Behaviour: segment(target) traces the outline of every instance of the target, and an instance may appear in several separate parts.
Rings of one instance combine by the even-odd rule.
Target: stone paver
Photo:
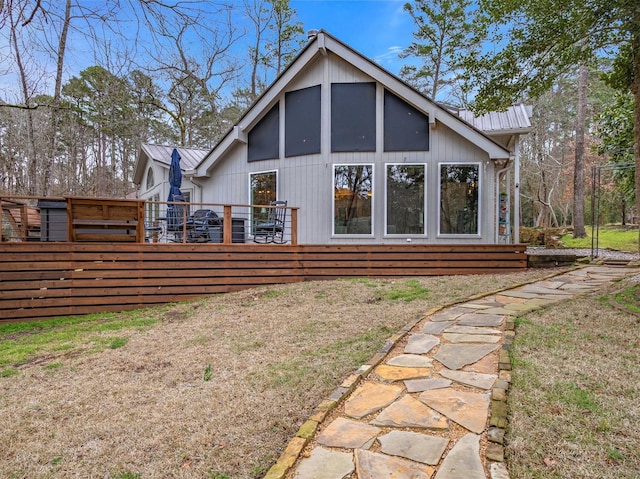
[[[472,432],[479,434],[483,432],[487,423],[488,414],[490,403],[490,395],[487,393],[478,393],[462,391],[449,388],[447,389],[429,390],[420,394],[419,400],[428,406]]]
[[[473,344],[443,344],[434,356],[435,359],[450,369],[459,369],[467,365],[475,363],[487,355],[498,349],[498,345]]]
[[[568,298],[572,296],[572,293],[567,291],[562,291],[557,289],[549,288],[536,284],[532,285],[528,285],[523,287],[522,291],[525,292],[538,294],[564,296],[562,297]]]
[[[415,334],[410,336],[409,336],[407,344],[404,349],[404,353],[417,354],[426,354],[430,351],[436,346],[440,343],[440,339],[434,335],[428,334]]]
[[[466,326],[487,327],[499,327],[503,322],[505,317],[501,314],[496,314],[490,313],[486,309],[485,311],[472,313],[468,313],[460,317],[457,322],[458,325]]]
[[[490,467],[490,475],[491,479],[509,479],[510,477],[507,469],[504,463],[491,462]]]
[[[440,466],[434,479],[486,479],[482,462],[479,453],[479,446],[480,436],[473,434],[467,434],[458,441],[447,455]]]
[[[405,386],[409,393],[420,392],[427,390],[434,389],[438,389],[445,388],[451,386],[452,382],[450,380],[439,378],[430,378],[428,379],[420,379],[408,380],[404,381]]]
[[[468,371],[462,371],[443,369],[438,372],[443,377],[465,385],[487,390],[492,388],[497,378],[497,374],[486,374]]]
[[[393,366],[382,364],[375,369],[374,372],[382,381],[390,381],[388,382],[400,381],[408,379],[413,379],[426,378],[430,376],[432,372],[432,368],[424,367],[415,367]]]
[[[486,335],[502,335],[502,330],[485,327],[467,326],[462,326],[456,325],[446,328],[445,332],[448,333],[466,334],[473,335],[471,334]]]
[[[388,384],[382,384],[374,382],[368,382],[359,387],[345,403],[345,415],[355,418],[361,418],[380,410],[395,401],[402,393],[402,387]]]
[[[379,437],[382,453],[399,456],[426,464],[435,465],[439,462],[450,440],[444,438],[431,436],[424,434],[412,432],[394,430],[385,435]]]
[[[358,448],[367,449],[370,447],[377,435],[381,432],[379,428],[348,419],[338,417],[324,430],[318,435],[318,443],[330,447],[348,449],[354,449]]]
[[[442,321],[438,322],[430,321],[425,323],[422,329],[422,333],[427,334],[435,335],[440,333],[444,330],[455,324],[455,321]]]
[[[461,315],[468,311],[458,305],[453,307],[444,309],[440,311],[435,314],[431,315],[429,319],[432,321],[450,321],[455,320]]]
[[[393,366],[411,367],[418,368],[433,368],[433,361],[432,359],[422,355],[412,354],[402,354],[389,360],[386,364]]]
[[[410,396],[404,396],[386,408],[370,423],[377,426],[405,427],[443,430],[448,428],[448,423],[445,417],[442,416],[419,401]]]
[[[502,339],[498,336],[494,335],[472,334],[468,334],[448,333],[448,332],[443,334],[443,338],[447,341],[453,343],[497,343]]]
[[[400,458],[363,450],[357,450],[355,455],[356,465],[356,470],[358,479],[372,479],[395,478],[420,479],[430,479],[435,468],[420,464]]]
[[[514,317],[530,310],[547,306],[599,288],[603,284],[640,273],[640,268],[590,265],[548,279],[492,294],[440,310],[406,328],[406,344],[402,334],[395,335],[378,354],[342,383],[341,387],[317,407],[312,418],[303,426],[264,479],[344,479],[356,476],[360,479],[406,478],[423,479],[510,479],[504,460],[505,431],[508,425],[506,399],[511,377],[508,347],[514,336]],[[449,423],[453,422],[470,431],[459,439],[460,428]]]
[[[329,450],[321,447],[317,447],[312,450],[308,458],[304,458],[300,463],[294,476],[295,479],[343,479],[349,476],[355,469],[353,454]]]

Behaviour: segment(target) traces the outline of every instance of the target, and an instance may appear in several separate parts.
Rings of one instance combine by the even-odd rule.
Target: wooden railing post
[[[73,224],[73,202],[71,197],[65,197],[66,204],[67,222],[67,241],[72,242],[76,242],[75,230]]]
[[[232,230],[233,226],[232,223],[232,209],[230,205],[224,205],[223,220],[223,244],[232,244]]]
[[[136,243],[145,243],[145,224],[144,217],[145,213],[144,206],[144,200],[137,200],[137,214],[136,237]]]
[[[297,245],[298,243],[297,237],[298,235],[298,228],[297,224],[298,214],[298,208],[292,208],[291,211],[291,244],[293,245]]]

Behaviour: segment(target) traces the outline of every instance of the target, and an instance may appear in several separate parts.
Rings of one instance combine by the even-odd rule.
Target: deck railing
[[[66,197],[0,196],[2,225],[0,242],[23,242],[27,241],[56,242],[107,242],[170,243],[223,243],[227,244],[253,242],[256,224],[265,221],[272,206],[267,205],[150,201],[133,199]],[[277,242],[297,244],[297,223],[298,207],[287,206],[284,226]]]

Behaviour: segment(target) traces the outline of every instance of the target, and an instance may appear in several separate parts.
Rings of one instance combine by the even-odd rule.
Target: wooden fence
[[[222,244],[49,243],[0,243],[0,320],[25,320],[108,311],[120,311],[190,299],[263,285],[345,277],[397,277],[506,272],[522,270],[528,265],[524,245],[284,245]]]

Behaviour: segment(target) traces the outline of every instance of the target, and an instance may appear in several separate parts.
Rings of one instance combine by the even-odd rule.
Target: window
[[[376,150],[376,83],[333,83],[331,87],[331,144],[332,152],[354,152],[363,151],[367,152]]]
[[[150,224],[157,220],[160,216],[160,194],[156,194],[147,200],[145,205],[146,209],[145,214],[145,221]]]
[[[147,189],[148,190],[152,188],[155,185],[154,176],[153,170],[150,166],[147,172],[146,190]]]
[[[279,103],[277,103],[269,111],[251,130],[248,135],[248,162],[279,158]]]
[[[321,149],[321,86],[312,87],[285,93],[285,156],[289,157],[320,153]]]
[[[250,174],[250,204],[254,205],[269,205],[269,202],[277,200],[277,171],[267,171]],[[256,206],[251,210],[251,224],[267,220],[267,209]]]
[[[479,164],[440,164],[440,217],[439,234],[464,235],[479,235]]]
[[[410,235],[414,234],[425,234],[425,164],[391,164],[386,166],[386,234]]]
[[[334,165],[334,235],[347,234],[371,235],[373,231],[372,218],[373,176],[373,165]]]
[[[384,95],[384,151],[429,151],[429,117],[392,93],[385,90]]]

